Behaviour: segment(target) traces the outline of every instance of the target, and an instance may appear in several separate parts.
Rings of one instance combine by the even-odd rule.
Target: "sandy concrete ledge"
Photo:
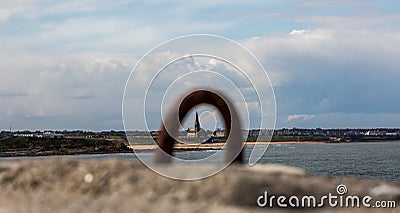
[[[165,178],[156,174],[139,163],[120,159],[94,160],[62,159],[48,159],[44,160],[0,162],[0,212],[161,212],[263,212],[271,208],[257,208],[256,199],[267,190],[269,195],[299,195],[308,195],[321,196],[336,192],[336,188],[340,183],[347,186],[349,195],[370,195],[376,200],[396,200],[398,207],[394,209],[325,208],[313,210],[311,212],[378,212],[400,212],[400,183],[396,181],[370,180],[351,178],[337,178],[310,176],[300,169],[273,165],[263,165],[252,167],[232,165],[222,172],[206,179],[195,181],[181,181]],[[273,212],[284,212],[289,209],[273,208]],[[311,209],[295,209],[307,212]]]

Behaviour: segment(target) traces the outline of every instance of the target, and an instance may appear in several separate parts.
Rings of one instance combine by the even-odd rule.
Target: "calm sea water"
[[[396,142],[370,142],[366,143],[327,144],[282,145],[278,146],[270,145],[266,153],[260,161],[260,163],[273,163],[294,166],[302,168],[310,173],[319,175],[336,176],[352,176],[364,178],[387,179],[400,180],[400,143]]]
[[[400,180],[400,142],[369,142],[367,143],[352,143],[330,144],[309,144],[287,145],[270,145],[267,151],[259,162],[260,164],[270,163],[300,167],[312,174],[331,176],[349,176],[365,178]],[[127,159],[138,160],[134,153],[130,154],[111,154],[89,155],[59,156],[31,157],[27,157],[17,158],[20,160],[41,159],[65,157],[75,158],[94,159],[108,158],[115,157]],[[197,151],[195,152],[177,152],[176,157],[184,159],[201,159],[215,153],[215,151]],[[153,153],[138,153],[143,158],[151,160],[153,157]],[[245,147],[245,159],[248,159],[250,151],[254,146]],[[11,160],[15,158],[0,158],[0,160]],[[216,160],[223,162],[222,158]],[[256,149],[262,148],[255,146]]]

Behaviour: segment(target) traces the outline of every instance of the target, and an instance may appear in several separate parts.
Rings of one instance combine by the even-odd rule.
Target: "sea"
[[[287,144],[269,145],[266,152],[258,163],[261,164],[276,164],[299,167],[311,174],[329,176],[348,176],[361,178],[394,180],[400,180],[400,142],[353,142],[351,143],[337,143],[315,144]],[[141,152],[139,153],[99,154],[79,155],[57,156],[22,157],[12,158],[7,157],[0,158],[1,161],[8,160],[27,160],[57,158],[64,157],[86,159],[121,158],[129,160],[139,161],[137,155],[142,159],[152,160],[154,154],[151,152]],[[183,151],[174,153],[177,158],[188,159],[202,159],[216,152],[215,150],[210,150],[206,151]],[[249,158],[249,154],[254,147],[256,149],[263,147],[246,146],[244,152],[245,161]],[[222,158],[207,163],[217,163],[224,162]]]

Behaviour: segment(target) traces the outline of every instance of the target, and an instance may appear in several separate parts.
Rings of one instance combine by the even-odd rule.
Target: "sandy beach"
[[[175,144],[173,148],[177,151],[188,151],[193,150],[191,151],[202,150],[219,149],[223,147],[225,143],[212,143],[208,144]],[[282,142],[245,142],[245,146],[250,145],[279,145],[277,144],[281,145],[306,144],[323,144],[327,142],[306,141],[301,142],[293,141],[284,141]],[[129,147],[131,148],[138,151],[150,151],[156,149],[157,145],[135,145]]]

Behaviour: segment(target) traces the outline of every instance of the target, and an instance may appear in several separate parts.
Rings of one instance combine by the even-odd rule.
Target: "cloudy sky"
[[[400,48],[400,1],[346,1],[342,0],[330,1],[313,0],[307,1],[220,1],[216,0],[190,1],[132,1],[78,0],[62,1],[40,0],[0,1],[0,129],[8,129],[11,124],[14,129],[79,129],[98,130],[123,129],[121,111],[122,97],[126,80],[138,59],[155,45],[178,36],[197,33],[215,34],[235,40],[253,52],[267,70],[276,94],[277,116],[277,127],[337,128],[348,127],[400,127]]]

